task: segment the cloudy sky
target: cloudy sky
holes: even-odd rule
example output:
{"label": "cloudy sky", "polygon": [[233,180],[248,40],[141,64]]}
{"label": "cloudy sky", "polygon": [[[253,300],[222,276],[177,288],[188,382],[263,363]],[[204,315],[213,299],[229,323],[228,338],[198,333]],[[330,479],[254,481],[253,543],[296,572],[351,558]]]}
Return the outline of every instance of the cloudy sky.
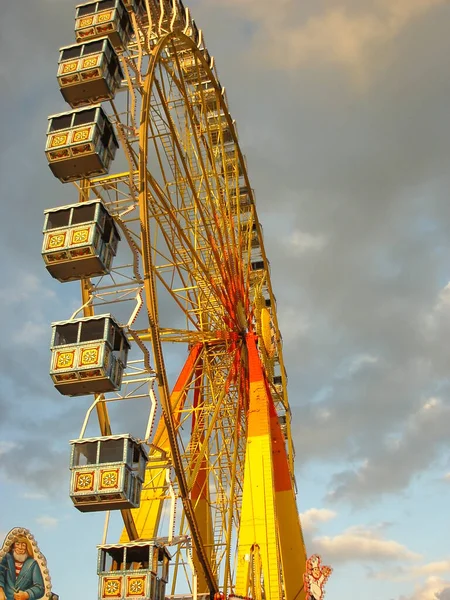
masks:
{"label": "cloudy sky", "polygon": [[[194,0],[189,4],[218,67],[247,160],[271,266],[285,348],[296,448],[298,500],[310,553],[318,552],[335,569],[327,587],[328,598],[363,598],[367,600],[448,600],[450,596],[450,522],[448,511],[450,484],[450,394],[448,341],[450,332],[450,74],[450,5],[444,0]],[[101,542],[102,517],[77,514],[68,498],[68,440],[77,437],[88,399],[65,399],[52,389],[48,376],[50,322],[68,317],[78,302],[76,283],[61,287],[46,274],[40,255],[43,209],[75,201],[74,192],[51,177],[43,151],[47,115],[65,110],[55,79],[58,48],[73,41],[74,0],[22,0],[2,3],[0,26],[0,196],[3,209],[0,221],[1,272],[0,307],[4,316],[0,348],[0,537],[17,524],[32,530],[47,557],[55,588],[63,600],[96,595],[96,544]]]}

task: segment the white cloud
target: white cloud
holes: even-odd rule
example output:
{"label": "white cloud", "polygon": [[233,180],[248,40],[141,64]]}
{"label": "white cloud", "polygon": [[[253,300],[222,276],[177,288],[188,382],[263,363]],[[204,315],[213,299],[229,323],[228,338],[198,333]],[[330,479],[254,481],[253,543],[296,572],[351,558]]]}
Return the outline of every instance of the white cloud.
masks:
{"label": "white cloud", "polygon": [[442,574],[450,573],[450,560],[445,560],[432,562],[421,566],[413,567],[410,571],[411,575],[417,577],[426,575],[430,576],[434,576]]}
{"label": "white cloud", "polygon": [[366,367],[374,365],[378,363],[379,358],[368,353],[361,353],[350,357],[349,359],[345,360],[338,370],[337,375],[338,378],[343,378],[352,377]]}
{"label": "white cloud", "polygon": [[349,366],[349,374],[353,375],[362,369],[366,365],[372,365],[378,363],[378,357],[367,354],[361,354],[354,357]]}
{"label": "white cloud", "polygon": [[294,307],[286,306],[278,316],[280,330],[282,333],[284,343],[294,342],[305,335],[311,325],[306,315]]}
{"label": "white cloud", "polygon": [[311,532],[317,530],[321,523],[324,523],[333,519],[337,516],[337,513],[331,510],[325,509],[311,508],[304,512],[305,513],[300,513],[300,517],[302,525],[303,530],[306,532]]}
{"label": "white cloud", "polygon": [[354,502],[360,502],[365,500],[377,490],[381,489],[387,492],[393,492],[407,485],[415,471],[428,465],[439,449],[439,445],[447,443],[448,437],[447,424],[450,413],[450,407],[437,397],[430,397],[422,402],[422,406],[410,415],[404,424],[402,432],[394,437],[385,436],[383,448],[379,450],[375,456],[365,458],[357,469],[349,469],[335,475],[334,480],[335,487],[328,495],[329,500],[334,500],[346,497]]}
{"label": "white cloud", "polygon": [[434,8],[444,4],[447,0],[376,0],[370,10],[354,13],[341,2],[338,7],[331,7],[318,14],[312,15],[305,20],[301,18],[297,0],[282,0],[275,3],[270,0],[216,0],[217,4],[234,8],[260,26],[257,46],[258,56],[261,61],[261,52],[265,53],[265,58],[275,66],[282,69],[293,69],[303,64],[318,62],[339,64],[353,71],[361,82],[366,81],[368,74],[367,68],[368,52],[372,46],[383,46],[395,39],[413,19],[418,18]]}
{"label": "white cloud", "polygon": [[26,302],[31,300],[36,301],[44,299],[54,298],[55,294],[44,284],[43,280],[35,276],[34,274],[23,271],[18,273],[15,280],[11,282],[9,286],[0,290],[0,302],[6,306],[15,305],[19,302]]}
{"label": "white cloud", "polygon": [[18,447],[18,444],[14,442],[10,442],[0,441],[0,456],[1,456],[8,453],[13,449]]}
{"label": "white cloud", "polygon": [[38,341],[42,341],[49,338],[49,328],[48,324],[26,320],[23,324],[15,333],[12,337],[12,340],[15,344],[20,345],[34,346]]}
{"label": "white cloud", "polygon": [[444,598],[439,596],[450,584],[450,580],[443,580],[441,577],[431,576],[426,580],[425,584],[417,585],[413,595],[407,598],[403,597],[398,600],[439,600]]}
{"label": "white cloud", "polygon": [[323,537],[315,538],[313,544],[316,551],[325,555],[329,561],[333,561],[337,563],[351,562],[354,561],[360,563],[363,561],[380,562],[389,561],[411,561],[420,559],[420,555],[408,549],[408,548],[396,541],[383,538],[378,530],[374,528],[368,528],[356,526],[348,529],[342,533],[332,537],[327,536]]}
{"label": "white cloud", "polygon": [[333,413],[329,410],[320,408],[317,412],[317,418],[321,421],[327,421],[331,417]]}
{"label": "white cloud", "polygon": [[436,600],[450,600],[450,586],[449,586],[439,592],[436,596]]}
{"label": "white cloud", "polygon": [[55,528],[58,524],[59,520],[53,517],[44,515],[37,518],[36,519],[36,523],[41,526],[45,529],[51,529]]}
{"label": "white cloud", "polygon": [[321,251],[326,245],[326,240],[325,236],[300,231],[296,230],[287,240],[287,244],[297,255],[309,252]]}
{"label": "white cloud", "polygon": [[450,282],[440,291],[435,304],[428,314],[425,315],[423,322],[423,332],[429,339],[433,339],[442,327],[442,324],[448,320],[450,316]]}
{"label": "white cloud", "polygon": [[380,0],[378,4],[379,14],[352,15],[342,8],[327,11],[322,15],[310,19],[305,26],[291,32],[288,39],[297,63],[316,57],[326,61],[340,63],[351,68],[364,69],[366,49],[372,44],[384,44],[397,36],[410,20],[421,15],[436,5],[443,4],[445,0]]}
{"label": "white cloud", "polygon": [[25,499],[34,500],[39,500],[48,498],[48,495],[38,492],[26,492],[21,496]]}
{"label": "white cloud", "polygon": [[431,578],[450,573],[450,559],[445,560],[436,561],[419,565],[400,567],[377,571],[373,575],[375,579],[393,581],[410,581],[412,580],[426,577]]}

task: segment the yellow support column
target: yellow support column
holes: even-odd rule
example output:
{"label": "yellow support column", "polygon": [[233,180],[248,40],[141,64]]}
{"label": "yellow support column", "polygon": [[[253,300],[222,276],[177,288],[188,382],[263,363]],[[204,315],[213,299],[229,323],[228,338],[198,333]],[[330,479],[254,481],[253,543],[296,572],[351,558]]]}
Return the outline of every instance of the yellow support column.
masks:
{"label": "yellow support column", "polygon": [[[270,419],[272,443],[272,453],[274,469],[276,511],[278,518],[278,525],[280,552],[283,575],[284,591],[285,600],[306,600],[306,594],[304,589],[303,574],[305,572],[307,556],[296,502],[292,479],[289,470],[289,466],[284,437],[280,427],[272,398],[270,398]],[[266,387],[267,392],[270,397],[270,390]]]}
{"label": "yellow support column", "polygon": [[260,581],[255,581],[252,566],[255,550],[261,562],[265,595],[266,600],[280,600],[282,596],[281,577],[278,543],[278,530],[274,492],[275,488],[270,421],[270,397],[267,393],[266,385],[256,344],[256,336],[252,333],[248,333],[247,338],[249,373],[249,400],[247,432],[247,444],[244,471],[244,480],[241,517],[239,532],[238,555],[235,595],[248,596],[250,587],[254,590],[255,596],[259,595]]}
{"label": "yellow support column", "polygon": [[[194,483],[191,493],[191,498],[194,505],[194,509],[202,539],[205,540],[205,551],[211,563],[212,555],[212,528],[209,497],[209,493],[207,463],[204,457],[201,462],[201,466]],[[193,550],[193,561],[197,576],[197,592],[200,594],[205,594],[209,592],[208,584],[195,550]]]}
{"label": "yellow support column", "polygon": [[[213,536],[210,505],[209,488],[208,465],[206,456],[203,456],[200,468],[193,482],[191,490],[191,499],[193,503],[199,530],[202,538],[205,544],[205,552],[212,565],[212,552]],[[202,368],[200,360],[196,373],[196,379],[194,395],[194,405],[195,411],[193,415],[191,434],[191,443],[193,446],[191,464],[191,470],[196,463],[202,446],[204,442],[204,434],[205,426],[203,414],[203,410],[204,400],[202,394],[202,383],[201,376]],[[195,570],[197,574],[197,593],[201,594],[205,594],[209,592],[208,583],[197,554],[193,548],[193,561]]]}
{"label": "yellow support column", "polygon": [[[166,427],[164,419],[160,419],[154,438],[146,471],[144,485],[142,490],[140,507],[131,511],[136,523],[139,539],[150,540],[158,536],[158,529],[164,501],[167,497],[168,489],[166,478],[166,469],[170,462],[170,446]],[[187,391],[187,387],[192,379],[202,348],[201,343],[193,346],[171,394],[171,409],[175,416],[175,422],[179,424],[181,411],[184,405]],[[129,536],[124,528],[120,540],[121,544],[129,541]]]}

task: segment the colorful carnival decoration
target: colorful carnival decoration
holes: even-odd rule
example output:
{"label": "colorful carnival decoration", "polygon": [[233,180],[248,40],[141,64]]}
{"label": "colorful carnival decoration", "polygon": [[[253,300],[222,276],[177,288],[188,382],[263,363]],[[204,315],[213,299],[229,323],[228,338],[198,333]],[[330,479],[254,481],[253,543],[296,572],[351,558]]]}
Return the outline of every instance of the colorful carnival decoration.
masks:
{"label": "colorful carnival decoration", "polygon": [[47,599],[51,600],[57,595],[52,593],[50,577],[45,556],[41,552],[34,537],[29,530],[21,527],[16,527],[10,531],[6,537],[0,550],[0,600],[36,600]]}
{"label": "colorful carnival decoration", "polygon": [[325,594],[324,589],[325,584],[332,572],[332,568],[328,566],[321,566],[321,558],[317,555],[313,555],[306,561],[306,570],[303,577],[304,579],[304,586],[307,593],[307,600],[322,600]]}

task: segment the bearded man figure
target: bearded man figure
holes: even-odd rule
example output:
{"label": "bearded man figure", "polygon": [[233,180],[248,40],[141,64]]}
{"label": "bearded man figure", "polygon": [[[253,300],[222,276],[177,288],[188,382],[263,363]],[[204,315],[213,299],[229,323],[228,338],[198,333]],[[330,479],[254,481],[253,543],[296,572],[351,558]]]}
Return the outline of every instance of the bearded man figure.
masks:
{"label": "bearded man figure", "polygon": [[45,590],[42,574],[39,566],[37,562],[33,557],[33,551],[29,540],[25,537],[20,537],[15,539],[9,552],[5,555],[0,564],[0,600],[38,600],[44,596]]}

